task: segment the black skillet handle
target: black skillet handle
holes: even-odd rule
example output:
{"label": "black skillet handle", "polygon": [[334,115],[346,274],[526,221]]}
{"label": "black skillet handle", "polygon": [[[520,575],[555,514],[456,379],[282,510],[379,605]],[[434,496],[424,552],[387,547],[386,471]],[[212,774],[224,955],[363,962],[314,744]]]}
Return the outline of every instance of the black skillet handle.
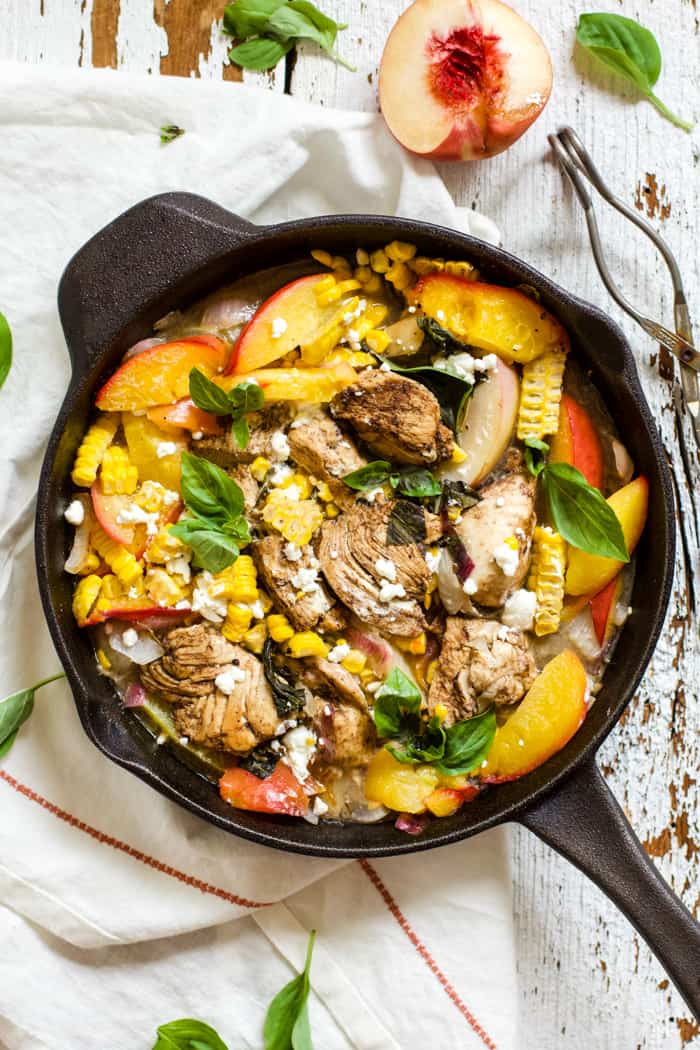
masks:
{"label": "black skillet handle", "polygon": [[136,339],[140,334],[136,329],[147,312],[151,323],[157,319],[159,303],[179,287],[188,292],[187,283],[202,266],[212,264],[252,236],[258,227],[206,199],[190,193],[172,192],[146,199],[119,216],[90,239],[71,259],[61,279],[58,295],[59,311],[74,371],[80,373],[87,371],[112,340],[133,328]]}
{"label": "black skillet handle", "polygon": [[522,823],[591,878],[623,912],[655,953],[696,1018],[700,1020],[700,926],[659,874],[638,840],[622,810],[592,760],[518,819]]}

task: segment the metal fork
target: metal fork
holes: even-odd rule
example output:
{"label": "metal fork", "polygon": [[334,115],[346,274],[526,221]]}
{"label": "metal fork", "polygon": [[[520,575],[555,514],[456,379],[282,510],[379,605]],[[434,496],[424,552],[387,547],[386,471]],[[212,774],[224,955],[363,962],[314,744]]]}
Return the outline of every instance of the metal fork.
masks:
{"label": "metal fork", "polygon": [[[696,442],[700,448],[700,382],[697,374],[700,369],[700,354],[693,344],[689,311],[678,264],[669,246],[647,221],[623,201],[614,195],[603,180],[590,155],[572,128],[563,126],[557,133],[547,136],[564,174],[568,177],[584,210],[594,257],[599,273],[610,294],[622,309],[638,323],[643,330],[679,360],[682,390],[682,400],[690,415]],[[675,332],[644,316],[629,303],[616,284],[607,265],[591,196],[585,180],[594,187],[609,204],[633,223],[655,244],[667,264],[674,290],[674,310]]]}

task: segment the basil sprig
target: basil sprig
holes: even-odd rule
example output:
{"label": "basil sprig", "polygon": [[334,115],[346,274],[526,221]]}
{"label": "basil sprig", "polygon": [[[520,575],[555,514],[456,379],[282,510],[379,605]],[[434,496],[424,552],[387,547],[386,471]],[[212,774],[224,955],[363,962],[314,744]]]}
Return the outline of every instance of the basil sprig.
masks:
{"label": "basil sprig", "polygon": [[224,8],[224,32],[242,41],[228,53],[229,60],[244,68],[261,71],[273,68],[301,39],[311,41],[346,68],[355,71],[335,50],[337,32],[347,28],[346,24],[337,23],[321,11],[309,0],[237,0]]}
{"label": "basil sprig", "polygon": [[12,361],[12,352],[13,346],[11,330],[5,316],[0,311],[0,389],[3,386],[11,367]]}
{"label": "basil sprig", "polygon": [[213,1028],[204,1022],[193,1019],[179,1019],[160,1026],[157,1030],[157,1038],[152,1050],[228,1050],[227,1046]]}
{"label": "basil sprig", "polygon": [[524,454],[526,466],[528,470],[534,477],[538,477],[545,468],[547,462],[546,458],[550,450],[550,446],[545,442],[536,438],[527,438],[524,440],[525,450]]}
{"label": "basil sprig", "polygon": [[214,573],[221,571],[233,563],[240,553],[240,548],[250,542],[250,534],[244,514],[244,498],[241,488],[224,471],[207,460],[183,451],[181,462],[181,489],[188,516],[168,528],[174,535],[192,548],[198,566]]}
{"label": "basil sprig", "polygon": [[309,940],[304,970],[286,985],[281,990],[273,999],[268,1009],[263,1028],[264,1050],[313,1050],[308,1011],[308,999],[310,991],[310,981],[309,977],[311,961],[316,933],[312,931]]}
{"label": "basil sprig", "polygon": [[185,129],[173,124],[169,125],[160,126],[160,139],[161,143],[166,144],[185,134]]}
{"label": "basil sprig", "polygon": [[190,395],[195,405],[203,410],[216,415],[231,416],[233,435],[240,449],[248,448],[250,433],[246,415],[260,409],[264,402],[264,394],[259,385],[253,381],[244,381],[234,387],[229,392],[225,391],[198,369],[192,368],[189,378]]}
{"label": "basil sprig", "polygon": [[8,753],[14,742],[21,726],[30,716],[33,710],[35,694],[37,690],[50,683],[65,677],[64,673],[58,673],[39,682],[28,688],[20,690],[0,700],[0,758]]}
{"label": "basil sprig", "polygon": [[415,466],[394,467],[387,461],[374,461],[344,476],[342,479],[347,486],[358,491],[366,491],[377,487],[388,481],[397,494],[411,498],[423,498],[440,495],[442,491],[442,484],[427,469]]}
{"label": "basil sprig", "polygon": [[656,107],[663,116],[676,126],[687,131],[692,130],[693,124],[682,119],[670,111],[652,90],[660,75],[662,64],[662,57],[658,43],[652,32],[632,19],[617,14],[601,12],[580,15],[576,34],[578,43],[602,63],[639,89],[644,96]]}
{"label": "basil sprig", "polygon": [[408,764],[424,763],[433,765],[437,771],[449,776],[465,774],[475,770],[485,758],[492,745],[496,730],[496,718],[492,707],[476,716],[444,729],[438,717],[433,716],[427,723],[421,717],[421,694],[414,682],[398,668],[393,668],[376,695],[373,714],[378,737],[390,740],[385,746],[397,761]]}

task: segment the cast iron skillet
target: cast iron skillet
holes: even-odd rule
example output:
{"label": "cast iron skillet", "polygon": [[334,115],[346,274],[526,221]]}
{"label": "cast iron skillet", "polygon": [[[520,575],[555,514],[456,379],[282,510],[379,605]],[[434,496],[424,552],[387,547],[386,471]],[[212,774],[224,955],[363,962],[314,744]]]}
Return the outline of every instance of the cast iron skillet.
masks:
{"label": "cast iron skillet", "polygon": [[[511,255],[472,238],[430,224],[386,217],[332,216],[258,228],[202,198],[184,192],[156,196],[133,207],[92,238],[73,258],[61,279],[58,302],[73,369],[72,380],[48,444],[39,487],[36,532],[38,579],[47,622],[73,691],[80,719],[88,736],[103,753],[164,794],[218,827],[269,846],[317,856],[367,857],[409,853],[454,842],[506,821],[518,820],[583,870],[614,900],[654,950],[695,1014],[700,1016],[700,928],[656,872],[597,769],[594,755],[637,689],[662,627],[674,569],[674,507],[670,477],[662,445],[639,384],[632,354],[621,331],[600,311],[578,300]],[[581,729],[562,751],[521,780],[487,792],[452,817],[434,822],[416,839],[388,825],[311,824],[234,810],[220,799],[214,787],[180,762],[166,747],[158,747],[142,726],[122,708],[114,687],[98,673],[89,635],[76,627],[71,612],[72,580],[62,571],[69,540],[62,516],[71,491],[70,468],[90,411],[92,397],[128,347],[149,332],[154,321],[169,311],[243,274],[303,257],[314,247],[345,255],[360,247],[379,246],[396,237],[415,242],[421,254],[470,258],[488,279],[507,285],[526,283],[538,289],[544,305],[560,318],[616,419],[636,465],[650,480],[649,521],[638,549],[632,616],[622,633],[602,689]]]}

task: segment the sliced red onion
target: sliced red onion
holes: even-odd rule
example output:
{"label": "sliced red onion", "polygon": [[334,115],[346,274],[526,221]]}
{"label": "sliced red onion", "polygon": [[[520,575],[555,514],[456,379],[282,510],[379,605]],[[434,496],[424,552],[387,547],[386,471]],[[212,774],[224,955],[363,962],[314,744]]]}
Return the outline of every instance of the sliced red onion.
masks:
{"label": "sliced red onion", "polygon": [[165,341],[163,337],[151,337],[141,340],[128,349],[125,354],[123,360],[125,361],[140,354],[149,349],[164,342]]}
{"label": "sliced red onion", "polygon": [[164,648],[153,635],[147,632],[137,632],[137,641],[132,645],[126,645],[123,639],[126,631],[135,629],[129,626],[121,632],[114,631],[109,638],[109,646],[118,653],[126,657],[134,663],[140,665],[145,665],[158,659],[164,654]]}
{"label": "sliced red onion", "polygon": [[414,836],[423,832],[427,826],[428,820],[427,815],[414,815],[405,813],[401,813],[396,820],[394,827],[398,830]]}
{"label": "sliced red onion", "polygon": [[132,683],[126,688],[123,699],[123,705],[127,708],[137,708],[145,705],[147,698],[143,687],[137,683]]}

